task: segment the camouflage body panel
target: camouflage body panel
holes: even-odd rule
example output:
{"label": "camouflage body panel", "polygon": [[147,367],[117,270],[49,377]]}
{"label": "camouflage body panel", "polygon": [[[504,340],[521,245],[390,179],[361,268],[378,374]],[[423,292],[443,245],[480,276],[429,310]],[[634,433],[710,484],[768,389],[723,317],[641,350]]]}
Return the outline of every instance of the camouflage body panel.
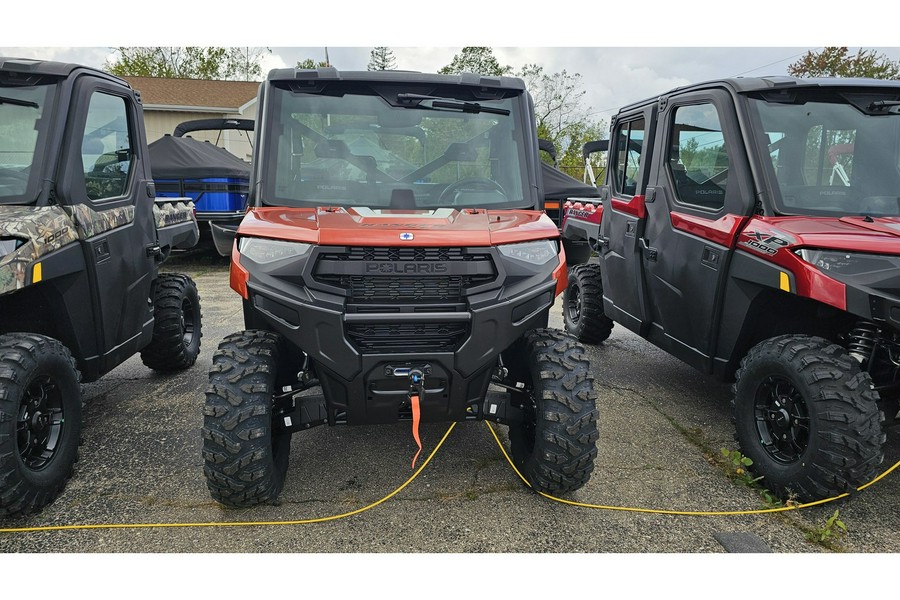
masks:
{"label": "camouflage body panel", "polygon": [[74,223],[61,207],[0,206],[0,237],[9,238],[18,238],[24,242],[12,252],[0,258],[0,295],[19,289],[26,285],[28,270],[33,262],[46,255],[78,240],[78,234]]}
{"label": "camouflage body panel", "polygon": [[27,286],[29,272],[34,262],[44,256],[80,239],[87,239],[129,223],[134,219],[134,206],[110,209],[105,211],[93,211],[84,204],[72,207],[0,206],[0,238],[17,238],[23,242],[20,246],[5,256],[0,257],[0,296]]}
{"label": "camouflage body panel", "polygon": [[77,225],[80,239],[87,239],[132,222],[134,218],[135,211],[134,206],[119,207],[101,211],[94,211],[88,205],[81,204],[65,208]]}
{"label": "camouflage body panel", "polygon": [[188,200],[181,200],[173,202],[161,201],[157,200],[154,205],[153,213],[157,229],[191,221],[196,219],[194,212],[194,205],[192,201]]}

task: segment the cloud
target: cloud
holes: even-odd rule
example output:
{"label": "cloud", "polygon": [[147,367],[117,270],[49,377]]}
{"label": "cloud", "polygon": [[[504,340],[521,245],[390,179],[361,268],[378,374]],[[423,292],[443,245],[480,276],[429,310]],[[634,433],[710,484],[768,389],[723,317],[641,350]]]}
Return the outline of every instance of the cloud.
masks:
{"label": "cloud", "polygon": [[275,69],[284,68],[289,66],[293,67],[294,63],[289,64],[284,60],[280,54],[273,52],[271,53],[266,53],[260,61],[261,71],[263,75],[267,74],[270,70]]}
{"label": "cloud", "polygon": [[[549,74],[565,70],[570,74],[580,73],[585,96],[585,106],[590,106],[595,117],[607,120],[620,106],[665,92],[676,87],[717,78],[740,76],[784,75],[788,65],[806,52],[806,47],[549,47],[511,45],[494,47],[494,53],[500,63],[518,69],[527,64],[539,64]],[[347,70],[366,70],[372,47],[350,46],[286,47],[271,47],[272,53],[263,59],[263,74],[274,68],[290,67],[308,58],[318,61],[324,60],[327,51],[329,59],[337,68]],[[0,55],[29,57],[80,63],[100,68],[110,54],[110,47],[0,47]],[[450,63],[462,46],[424,46],[389,46],[395,55],[398,69],[433,72]],[[900,48],[867,46],[893,60],[900,60]]]}

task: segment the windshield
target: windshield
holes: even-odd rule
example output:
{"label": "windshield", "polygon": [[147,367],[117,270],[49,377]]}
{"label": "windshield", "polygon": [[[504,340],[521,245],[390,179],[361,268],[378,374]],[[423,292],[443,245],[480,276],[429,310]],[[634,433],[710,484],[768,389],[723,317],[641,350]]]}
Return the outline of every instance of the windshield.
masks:
{"label": "windshield", "polygon": [[325,94],[298,93],[272,87],[271,120],[265,124],[268,137],[261,151],[262,197],[264,204],[294,206],[362,206],[399,209],[450,207],[476,207],[499,208],[534,206],[534,200],[526,198],[526,162],[517,96],[496,100],[426,96],[394,92],[393,105],[367,86],[330,87]]}
{"label": "windshield", "polygon": [[0,204],[22,204],[35,201],[40,171],[40,160],[45,136],[42,125],[42,117],[52,99],[52,92],[55,88],[51,85],[22,87],[15,86],[0,86]]}
{"label": "windshield", "polygon": [[840,216],[851,215],[900,216],[900,115],[896,114],[897,93],[816,91],[808,90],[775,97],[750,99],[750,105],[756,110],[765,135],[761,137],[763,155],[768,156],[778,187],[773,195],[778,213],[792,214]]}

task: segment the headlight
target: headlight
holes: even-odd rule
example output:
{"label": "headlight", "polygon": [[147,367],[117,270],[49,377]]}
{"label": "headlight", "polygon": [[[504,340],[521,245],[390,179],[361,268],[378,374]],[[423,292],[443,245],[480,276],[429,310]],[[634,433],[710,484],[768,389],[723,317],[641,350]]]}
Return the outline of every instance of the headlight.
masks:
{"label": "headlight", "polygon": [[27,240],[16,238],[0,238],[0,258],[4,257],[13,252],[27,242]]}
{"label": "headlight", "polygon": [[311,250],[311,244],[296,242],[287,242],[258,238],[246,237],[240,239],[238,247],[241,254],[260,264],[268,263],[287,258],[304,256]]}
{"label": "headlight", "polygon": [[499,245],[498,250],[504,256],[536,265],[543,265],[558,256],[558,249],[556,243],[550,240],[546,239],[542,240],[513,244]]}
{"label": "headlight", "polygon": [[824,272],[845,275],[857,275],[886,270],[893,270],[900,269],[900,257],[895,256],[863,254],[832,250],[802,249],[795,251],[803,260],[815,266]]}

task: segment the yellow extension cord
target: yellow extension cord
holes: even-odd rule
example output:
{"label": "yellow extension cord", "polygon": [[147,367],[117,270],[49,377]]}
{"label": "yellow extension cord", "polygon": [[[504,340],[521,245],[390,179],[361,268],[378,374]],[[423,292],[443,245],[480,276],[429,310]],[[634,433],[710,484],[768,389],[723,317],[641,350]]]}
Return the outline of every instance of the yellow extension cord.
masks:
{"label": "yellow extension cord", "polygon": [[[725,516],[748,515],[782,512],[801,509],[824,504],[849,496],[849,492],[830,498],[802,504],[796,504],[775,508],[738,511],[683,511],[599,505],[579,502],[558,498],[542,492],[536,491],[539,495],[554,501],[578,507],[616,511],[634,512],[673,515],[692,516]],[[510,465],[519,477],[530,487],[533,487],[514,465],[493,428],[489,423],[485,422]],[[856,491],[861,491],[878,481],[900,466],[900,460],[889,469],[868,483],[859,487]]]}
{"label": "yellow extension cord", "polygon": [[[377,506],[391,498],[408,486],[426,467],[437,453],[454,428],[457,423],[452,423],[437,445],[420,467],[400,486],[383,498],[364,507],[348,512],[326,517],[284,521],[226,522],[192,523],[155,523],[93,524],[7,528],[0,528],[0,533],[17,533],[73,530],[163,528],[209,527],[238,527],[311,524],[335,520],[359,514]],[[849,493],[818,501],[775,508],[739,511],[684,511],[599,505],[572,501],[555,497],[542,492],[536,492],[541,496],[560,503],[583,508],[670,515],[693,516],[726,516],[749,515],[792,511],[824,504],[849,496]],[[504,456],[515,472],[527,486],[533,487],[515,466],[490,423],[485,422]],[[861,491],[879,481],[900,466],[899,460],[889,469],[868,483],[856,490]]]}

